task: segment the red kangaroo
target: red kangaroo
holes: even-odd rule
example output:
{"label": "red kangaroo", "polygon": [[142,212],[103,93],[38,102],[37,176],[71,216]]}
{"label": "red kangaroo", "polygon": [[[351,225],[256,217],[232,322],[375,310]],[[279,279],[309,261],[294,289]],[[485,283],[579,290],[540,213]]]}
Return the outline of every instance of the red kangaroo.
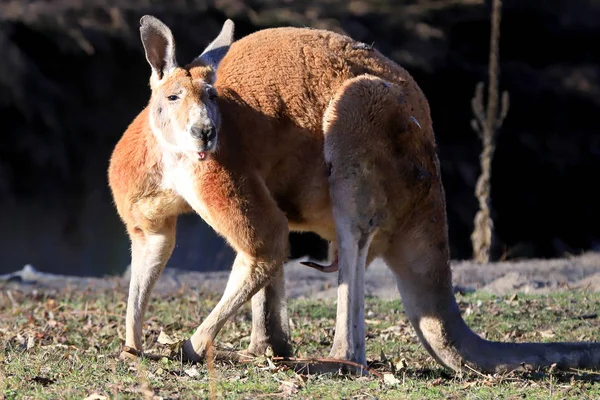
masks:
{"label": "red kangaroo", "polygon": [[116,206],[130,236],[132,248],[131,276],[126,321],[126,345],[142,351],[142,324],[150,293],[174,248],[177,216],[191,211],[198,214],[229,242],[237,254],[223,297],[183,347],[188,360],[200,360],[228,318],[244,303],[252,298],[252,331],[249,353],[263,353],[269,345],[277,355],[292,355],[282,266],[288,255],[289,231],[313,231],[337,248],[337,260],[326,271],[340,270],[335,335],[330,356],[365,364],[364,269],[376,257],[382,257],[394,274],[408,316],[422,344],[439,363],[458,371],[466,365],[481,371],[501,371],[521,366],[600,367],[600,343],[502,343],[483,340],[465,324],[453,295],[449,255],[445,198],[428,101],[408,72],[370,46],[331,31],[297,28],[264,29],[233,43],[233,21],[227,20],[217,38],[193,62],[180,67],[175,58],[175,41],[169,28],[156,18],[147,15],[141,19],[141,38],[151,70],[149,103],[132,122],[113,152],[108,175]]}

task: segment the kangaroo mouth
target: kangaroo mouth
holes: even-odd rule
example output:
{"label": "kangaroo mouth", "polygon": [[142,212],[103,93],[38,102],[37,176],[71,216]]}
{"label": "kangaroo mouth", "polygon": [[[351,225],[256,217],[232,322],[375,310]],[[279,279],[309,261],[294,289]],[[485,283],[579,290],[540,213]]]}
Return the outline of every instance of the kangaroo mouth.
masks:
{"label": "kangaroo mouth", "polygon": [[196,162],[200,162],[205,161],[209,158],[210,152],[206,150],[202,150],[204,151],[190,151],[186,152],[187,157],[192,161]]}
{"label": "kangaroo mouth", "polygon": [[203,161],[209,158],[209,155],[215,151],[216,145],[215,141],[211,140],[198,148],[193,154],[193,158],[194,158],[198,161]]}

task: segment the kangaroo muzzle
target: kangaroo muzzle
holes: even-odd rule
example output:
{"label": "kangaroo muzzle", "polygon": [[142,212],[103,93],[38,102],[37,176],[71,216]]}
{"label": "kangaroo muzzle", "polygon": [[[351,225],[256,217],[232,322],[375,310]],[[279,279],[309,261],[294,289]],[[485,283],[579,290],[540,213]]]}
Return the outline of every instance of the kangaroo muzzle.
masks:
{"label": "kangaroo muzzle", "polygon": [[206,125],[192,127],[191,132],[192,137],[200,142],[201,142],[203,150],[201,151],[210,151],[214,149],[216,145],[216,141],[217,131],[215,125],[211,123]]}

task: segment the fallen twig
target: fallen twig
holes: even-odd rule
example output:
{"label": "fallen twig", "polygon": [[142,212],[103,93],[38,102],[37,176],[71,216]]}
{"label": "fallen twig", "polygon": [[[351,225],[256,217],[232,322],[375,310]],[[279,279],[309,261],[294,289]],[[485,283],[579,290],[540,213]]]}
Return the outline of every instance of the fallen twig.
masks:
{"label": "fallen twig", "polygon": [[[352,361],[329,358],[307,358],[285,357],[271,357],[271,361],[294,366],[303,365],[302,369],[308,366],[317,367],[320,365],[343,367],[350,367],[358,370],[367,372],[375,376],[380,379],[383,379],[383,375],[375,370],[361,364]],[[231,351],[214,351],[214,355],[213,359],[220,361],[233,361],[243,363],[250,363],[254,361],[256,357]],[[142,352],[129,346],[123,346],[122,351],[131,355],[138,357],[144,357],[154,361],[158,361],[163,358],[173,359],[172,357],[152,354]]]}
{"label": "fallen twig", "polygon": [[[270,357],[271,361],[289,365],[297,366],[303,363],[303,368],[309,365],[314,366],[318,366],[319,364],[332,366],[337,365],[338,368],[343,366],[355,368],[369,373],[383,380],[383,375],[375,370],[373,369],[358,363],[346,360],[327,358],[307,358],[285,357]],[[221,361],[233,361],[245,363],[249,363],[255,360],[256,357],[246,354],[229,351],[215,351],[215,359]]]}
{"label": "fallen twig", "polygon": [[341,366],[351,367],[365,371],[383,380],[383,375],[375,370],[373,369],[358,363],[346,360],[335,359],[331,358],[306,358],[284,357],[272,357],[271,360],[274,361],[278,361],[283,363],[302,364],[310,365],[327,364]]}

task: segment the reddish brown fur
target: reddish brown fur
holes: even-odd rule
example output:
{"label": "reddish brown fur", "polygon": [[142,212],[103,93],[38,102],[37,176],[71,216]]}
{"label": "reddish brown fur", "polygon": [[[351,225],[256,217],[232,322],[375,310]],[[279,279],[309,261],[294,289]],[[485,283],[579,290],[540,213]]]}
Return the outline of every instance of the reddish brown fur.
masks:
{"label": "reddish brown fur", "polygon": [[[225,293],[222,307],[218,306],[192,338],[188,351],[200,357],[232,309],[248,299],[277,274],[288,253],[288,230],[310,230],[335,243],[348,235],[355,238],[359,256],[367,249],[366,265],[374,256],[383,256],[397,276],[409,316],[426,348],[442,363],[458,370],[465,362],[483,370],[512,367],[526,361],[541,366],[555,359],[538,357],[540,349],[524,347],[517,350],[481,340],[464,325],[452,294],[444,197],[428,103],[420,88],[406,71],[370,47],[329,31],[293,28],[261,30],[234,43],[218,67],[216,84],[222,121],[217,150],[204,161],[193,163],[194,194],[199,202],[189,205],[177,192],[161,188],[165,167],[162,163],[163,152],[150,129],[147,110],[142,111],[127,130],[112,155],[108,178],[119,213],[132,236],[162,229],[177,215],[195,209],[238,253],[231,279],[243,275],[239,297]],[[364,361],[364,336],[359,329],[343,339],[339,308],[333,355]],[[347,298],[346,312],[354,313],[354,324],[360,324],[362,287],[360,282]],[[167,77],[164,85],[177,84],[206,71],[205,67],[188,66]],[[345,243],[340,251],[340,281],[350,272],[349,249]],[[256,339],[254,326],[251,348],[260,351],[271,338]],[[268,298],[264,297],[252,306],[266,315]],[[587,347],[571,351],[593,354]],[[351,231],[339,231],[347,220]]]}

